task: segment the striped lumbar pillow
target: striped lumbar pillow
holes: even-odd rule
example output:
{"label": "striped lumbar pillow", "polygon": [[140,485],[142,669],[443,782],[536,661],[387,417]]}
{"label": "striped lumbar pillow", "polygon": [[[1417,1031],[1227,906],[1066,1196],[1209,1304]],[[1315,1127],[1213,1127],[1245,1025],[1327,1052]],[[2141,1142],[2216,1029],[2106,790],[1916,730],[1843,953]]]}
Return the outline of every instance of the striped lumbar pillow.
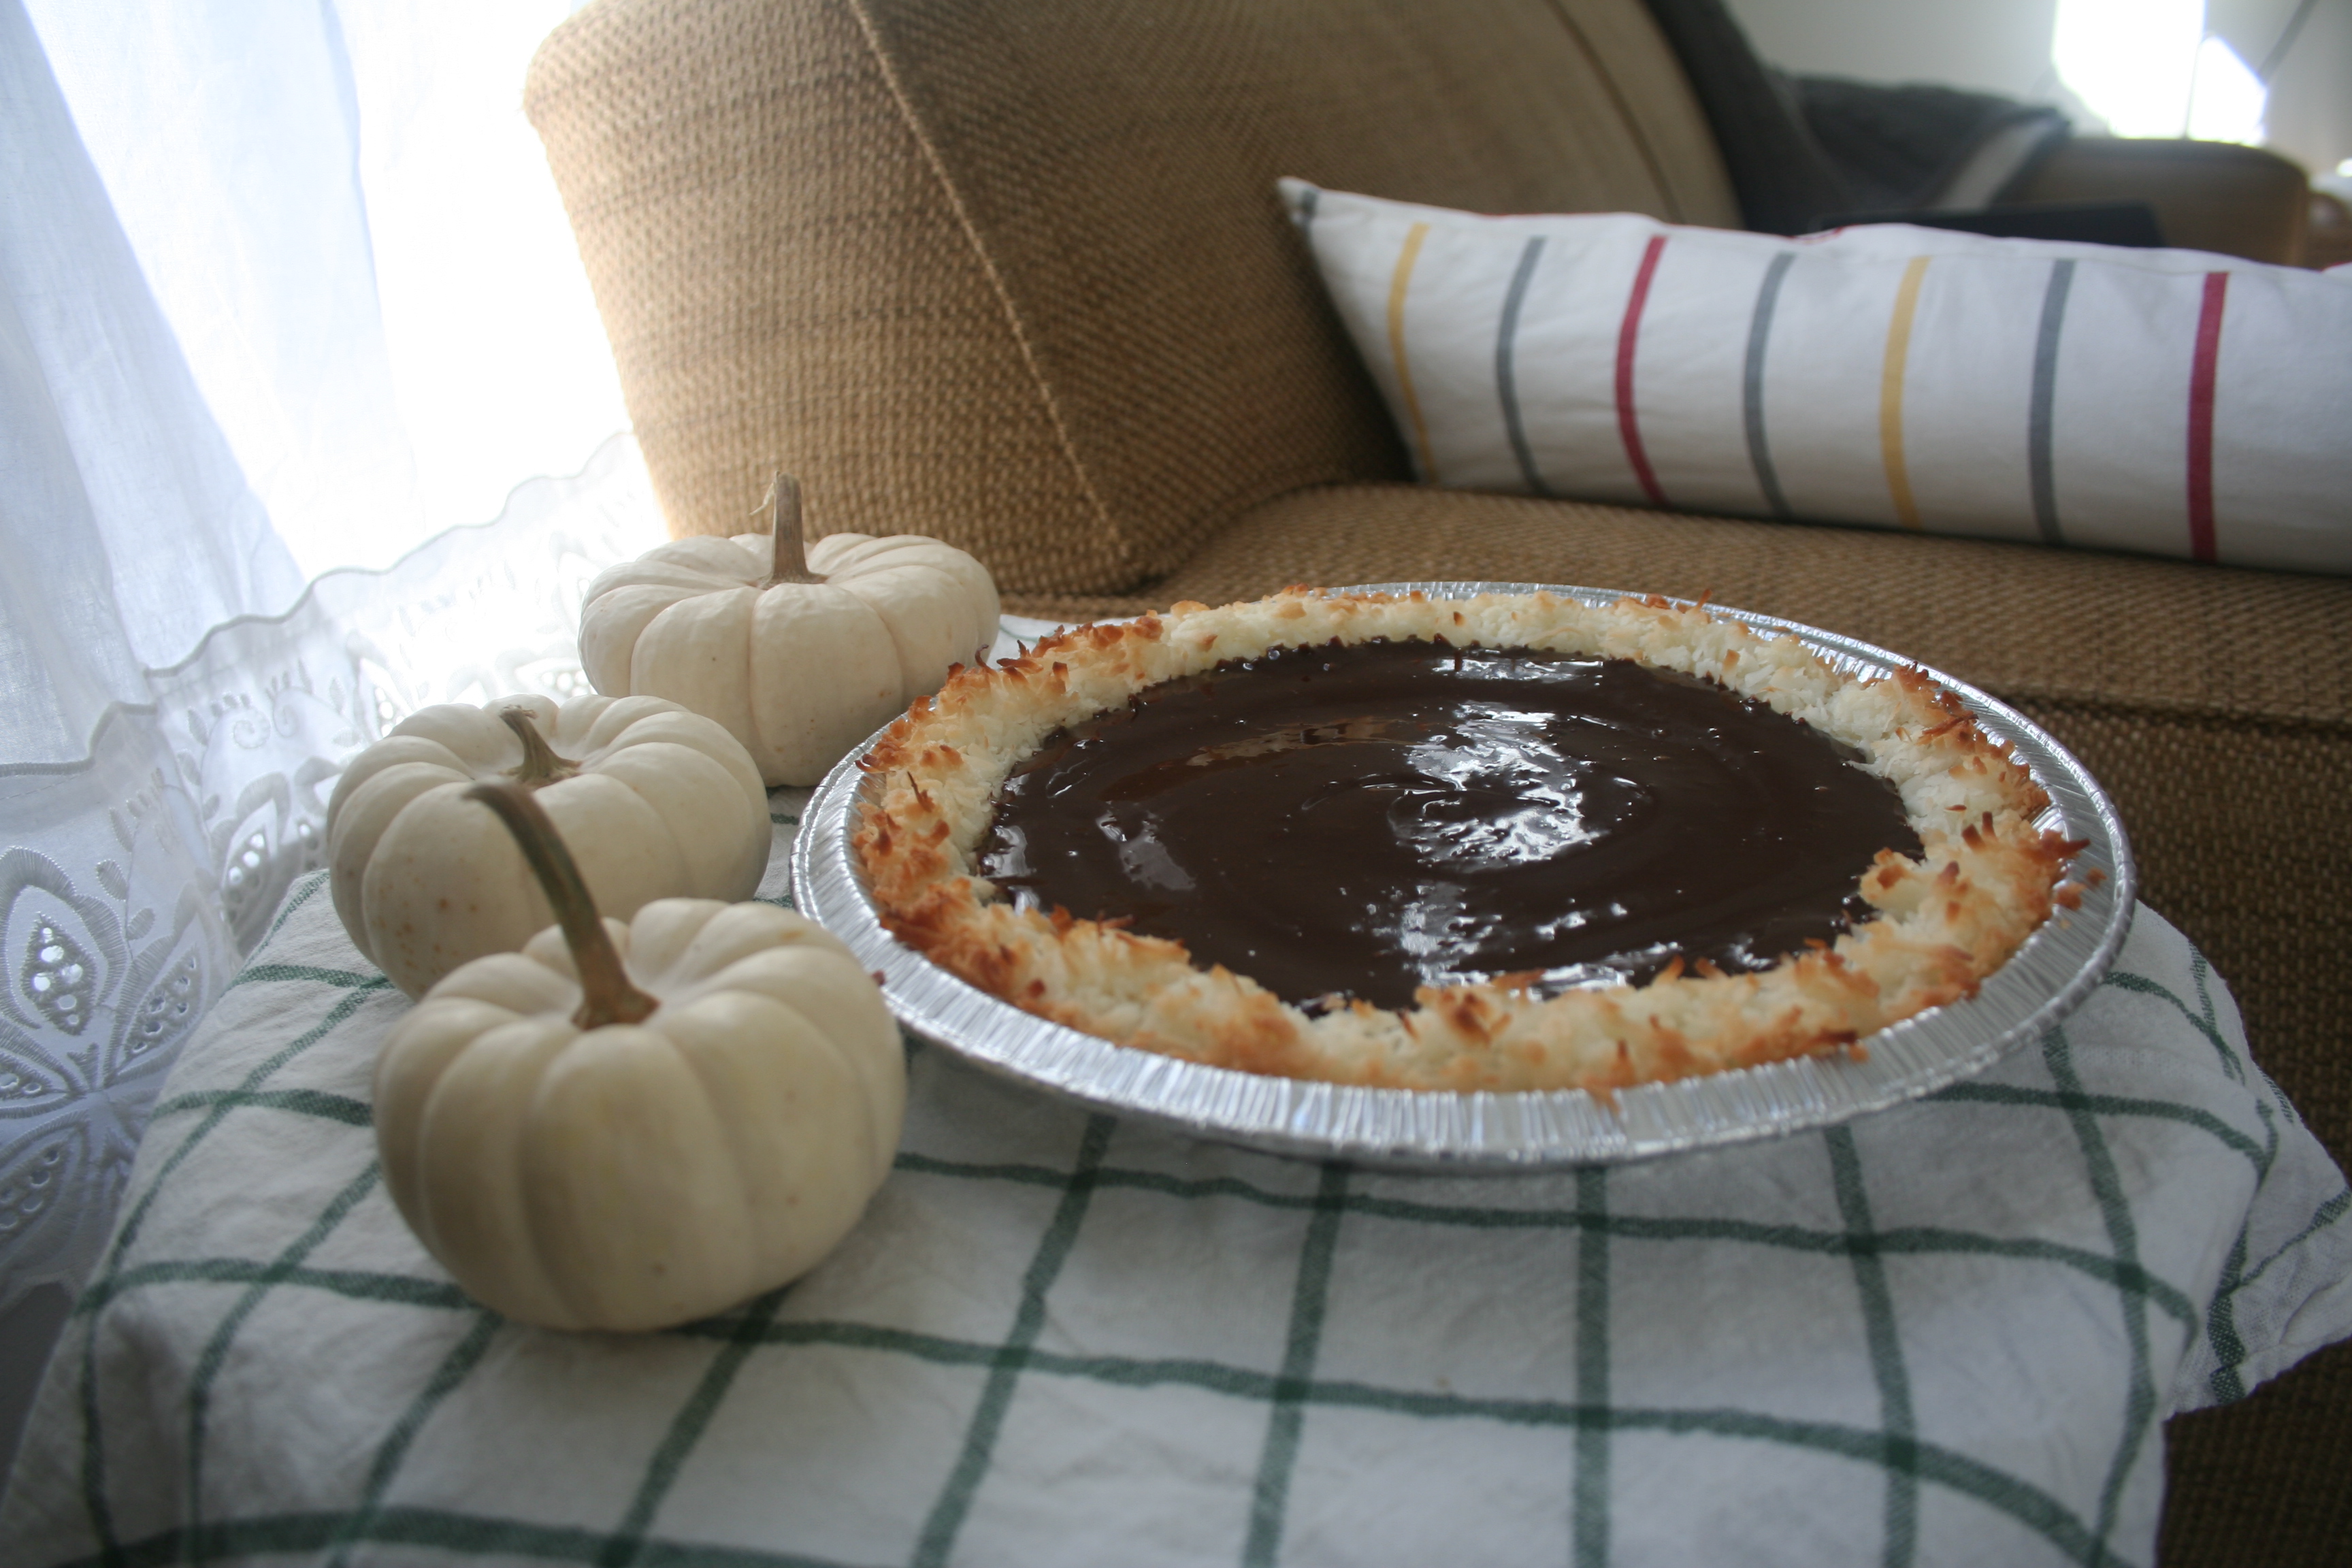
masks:
{"label": "striped lumbar pillow", "polygon": [[2231,563],[2352,573],[2352,279],[2201,254],[2000,239],[1895,225],[1799,238],[1675,226],[1631,215],[1487,217],[1328,191],[1286,179],[1281,194],[1307,236],[1334,303],[1381,389],[1424,480],[1449,486],[2139,551]]}

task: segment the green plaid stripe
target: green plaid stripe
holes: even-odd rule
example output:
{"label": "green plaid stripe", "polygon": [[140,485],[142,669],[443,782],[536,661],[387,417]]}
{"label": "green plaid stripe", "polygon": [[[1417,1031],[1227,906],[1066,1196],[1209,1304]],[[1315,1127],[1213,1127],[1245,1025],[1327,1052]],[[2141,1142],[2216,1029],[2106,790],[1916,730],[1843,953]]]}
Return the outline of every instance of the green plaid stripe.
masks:
{"label": "green plaid stripe", "polygon": [[[79,1310],[82,1479],[94,1563],[191,1563],[299,1552],[344,1564],[372,1546],[607,1565],[682,1563],[842,1568],[960,1561],[1021,1388],[1033,1378],[1139,1397],[1178,1388],[1259,1409],[1263,1425],[1234,1557],[1249,1564],[1284,1562],[1307,1425],[1367,1413],[1463,1429],[1557,1431],[1571,1438],[1559,1491],[1578,1568],[1611,1562],[1625,1522],[1612,1517],[1612,1447],[1629,1434],[1690,1436],[1831,1458],[1873,1469],[1884,1480],[1881,1561],[1906,1564],[1920,1557],[1923,1488],[1966,1498],[2018,1523],[2071,1563],[2113,1563],[2126,1487],[2140,1470],[2159,1398],[2153,1323],[2220,1345],[2230,1300],[2299,1245],[2334,1230],[2352,1202],[2342,1187],[2252,1265],[2241,1233],[2210,1312],[2147,1268],[2114,1140],[2161,1131],[2201,1140],[2257,1177],[2267,1177],[2283,1146],[2266,1081],[2232,1047],[2199,966],[2190,998],[2141,974],[2118,975],[2114,990],[2158,1004],[2207,1042],[2224,1078],[2247,1089],[2250,1120],[2145,1095],[2093,1089],[2066,1032],[2043,1042],[2047,1089],[2004,1081],[1957,1085],[1915,1114],[2048,1118],[2077,1149],[2105,1248],[1933,1222],[1881,1226],[1873,1195],[1889,1146],[1870,1144],[1859,1124],[1820,1134],[1834,1226],[1697,1212],[1647,1214],[1620,1199],[1616,1184],[1633,1174],[1598,1169],[1455,1199],[1445,1183],[1357,1182],[1344,1165],[1323,1166],[1311,1192],[1237,1173],[1178,1173],[1110,1158],[1118,1124],[1097,1115],[1076,1131],[1074,1156],[950,1159],[913,1148],[898,1158],[900,1171],[964,1186],[1053,1193],[1002,1338],[793,1311],[794,1294],[778,1290],[737,1312],[662,1335],[674,1344],[708,1344],[709,1360],[656,1435],[635,1481],[603,1520],[549,1522],[410,1502],[398,1495],[436,1416],[482,1374],[506,1326],[441,1279],[319,1258],[377,1188],[377,1169],[362,1162],[268,1258],[168,1255],[174,1233],[147,1231],[163,1184],[240,1116],[366,1138],[367,1105],[347,1089],[273,1085],[272,1077],[348,1024],[385,988],[381,978],[324,963],[269,961],[238,980],[315,997],[320,1019],[231,1083],[178,1089],[156,1108],[164,1145]],[[205,1518],[127,1541],[115,1529],[106,1460],[94,1321],[132,1294],[192,1284],[228,1288],[194,1358],[185,1409],[187,1488],[198,1500],[221,1410],[215,1387],[264,1301],[293,1293],[419,1316],[436,1341],[431,1371],[384,1419],[350,1508]],[[847,1558],[704,1542],[655,1526],[756,1358],[817,1352],[928,1367],[974,1380],[966,1428],[900,1553]],[[2011,1464],[1920,1436],[1920,1393],[1906,1357],[1898,1259],[1984,1258],[2112,1293],[2130,1364],[2096,1496],[2072,1503]],[[1798,1418],[1761,1409],[1620,1402],[1613,1323],[1620,1271],[1643,1266],[1629,1242],[1740,1246],[1829,1262],[1850,1277],[1876,1422]],[[1495,1237],[1572,1231],[1573,1284],[1558,1306],[1575,1325],[1572,1397],[1465,1393],[1320,1374],[1335,1302],[1360,1287],[1358,1251],[1341,1256],[1339,1238],[1358,1219]],[[1273,1371],[1223,1357],[1092,1353],[1055,1341],[1050,1302],[1086,1242],[1095,1197],[1110,1190],[1298,1217],[1286,1330]]]}
{"label": "green plaid stripe", "polygon": [[921,1533],[913,1562],[921,1566],[947,1562],[1002,1429],[1018,1376],[1029,1361],[1044,1324],[1045,1298],[1071,1251],[1096,1187],[1096,1177],[1116,1124],[1109,1117],[1095,1116],[1088,1122],[1074,1168],[1066,1179],[1062,1199],[1024,1279],[1020,1308],[1004,1345],[990,1356],[991,1372],[967,1432],[961,1455],[934,1503]]}
{"label": "green plaid stripe", "polygon": [[[194,1530],[164,1531],[107,1553],[69,1560],[57,1568],[164,1568],[165,1564],[247,1560],[258,1557],[350,1551],[362,1545],[418,1547],[457,1556],[509,1556],[558,1563],[603,1563],[614,1537],[594,1529],[545,1525],[502,1517],[437,1509],[386,1507],[362,1516],[337,1510],[261,1514]],[[868,1568],[865,1566],[785,1552],[649,1539],[637,1544],[633,1561],[637,1568]]]}
{"label": "green plaid stripe", "polygon": [[187,1493],[193,1528],[201,1532],[204,1502],[203,1467],[206,1452],[205,1431],[212,1387],[236,1334],[269,1291],[307,1259],[381,1180],[381,1168],[372,1161],[364,1171],[338,1193],[314,1223],[240,1292],[235,1304],[222,1319],[198,1356],[187,1395],[188,1449]]}
{"label": "green plaid stripe", "polygon": [[2244,1396],[2245,1390],[2239,1370],[2246,1357],[2247,1348],[2236,1331],[2234,1300],[2244,1278],[2243,1267],[2249,1241],[2245,1227],[2242,1226],[2227,1255],[2207,1321],[2206,1337],[2217,1365],[2208,1379],[2210,1391],[2218,1400],[2227,1401]]}
{"label": "green plaid stripe", "polygon": [[257,946],[265,949],[278,936],[293,916],[331,886],[331,872],[320,870],[297,879],[290,887],[287,896]]}
{"label": "green plaid stripe", "polygon": [[2122,991],[2157,997],[2169,1004],[2212,1047],[2225,1073],[2235,1081],[2245,1082],[2246,1064],[2220,1030],[2217,1011],[2205,984],[2208,970],[2200,956],[2197,961],[2195,978],[2199,993],[2199,1005],[2193,1009],[2169,988],[2150,978],[2123,971],[2114,971],[2101,980],[2102,985]]}
{"label": "green plaid stripe", "polygon": [[[1934,1444],[1919,1443],[1899,1457],[1885,1433],[1829,1423],[1786,1420],[1746,1410],[1650,1408],[1420,1394],[1353,1384],[1307,1382],[1295,1387],[1300,1405],[1336,1410],[1370,1410],[1433,1420],[1483,1421],[1515,1426],[1717,1436],[1797,1448],[1882,1467],[1914,1464],[1920,1479],[1985,1503],[2038,1533],[2073,1563],[2094,1563],[2115,1560],[2082,1520],[2046,1492],[1995,1467]],[[704,1561],[769,1564],[809,1563],[820,1561],[793,1553],[751,1551],[582,1528],[562,1529],[453,1510],[385,1507],[319,1514],[259,1516],[167,1531],[72,1561],[72,1568],[106,1563],[215,1562],[262,1552],[316,1551],[360,1543],[434,1545],[458,1551],[504,1552],[562,1562],[591,1563]],[[1228,1393],[1272,1404],[1280,1379],[1243,1373]],[[1055,1372],[1054,1358],[1041,1358],[1031,1370]],[[992,1348],[974,1346],[984,1360]]]}
{"label": "green plaid stripe", "polygon": [[[1730,1221],[1663,1221],[1580,1214],[1504,1215],[1354,1197],[1342,1200],[1340,1208],[1382,1217],[1484,1228],[1580,1228],[1628,1239],[1725,1239],[1814,1253],[1855,1255],[1865,1247],[1874,1256],[1970,1253],[2053,1262],[2130,1291],[2145,1293],[2152,1304],[2190,1325],[2199,1316],[2180,1292],[2133,1268],[2060,1245],[1956,1231],[1888,1231],[1868,1237]],[[264,1277],[273,1267],[236,1258],[150,1263],[124,1269],[88,1290],[76,1308],[83,1316],[133,1290],[157,1284],[184,1282],[241,1283]],[[448,1288],[400,1277],[362,1271],[287,1268],[268,1276],[288,1286],[325,1290],[357,1300],[398,1300],[419,1305],[460,1305],[465,1298]],[[1098,1186],[1168,1192],[1179,1186],[1153,1172],[1099,1172]],[[2326,1205],[2295,1241],[2341,1218],[2352,1194],[2345,1194]],[[1275,1207],[1313,1206],[1289,1194],[1251,1191],[1250,1199]],[[957,1171],[951,1163],[902,1163],[901,1167],[987,1178],[982,1170]],[[2237,1279],[2248,1283],[2274,1258]]]}
{"label": "green plaid stripe", "polygon": [[[1610,1215],[1597,1196],[1588,1199],[1580,1193],[1575,1207],[1518,1209],[1438,1204],[1368,1194],[1347,1194],[1338,1201],[1349,1212],[1393,1220],[1476,1229],[1577,1229],[1632,1241],[1724,1241],[1832,1256],[1851,1255],[1859,1245],[1852,1232],[1730,1219]],[[2182,1291],[2109,1256],[2036,1237],[2009,1237],[1948,1227],[1912,1226],[1875,1232],[1866,1245],[1875,1256],[1972,1254],[2051,1263],[2147,1296],[2157,1308],[2192,1330],[2202,1319],[2195,1303]],[[1319,1198],[1276,1192],[1231,1176],[1189,1181],[1155,1172],[1110,1170],[1097,1173],[1096,1185],[1157,1192],[1181,1198],[1225,1197],[1280,1210],[1319,1207]],[[972,1164],[902,1152],[898,1169],[1056,1187],[1066,1178],[1047,1167],[1015,1164]],[[2060,1096],[2028,1102],[2058,1105]]]}
{"label": "green plaid stripe", "polygon": [[[281,1552],[312,1552],[361,1543],[433,1547],[457,1553],[512,1554],[557,1563],[603,1564],[611,1562],[614,1535],[588,1529],[551,1527],[511,1519],[415,1508],[384,1508],[363,1514],[333,1512],[268,1515],[159,1533],[107,1554],[73,1560],[68,1568],[92,1568],[104,1562],[142,1565],[224,1560]],[[1588,1409],[1580,1406],[1464,1411],[1444,1408],[1411,1412],[1439,1416],[1474,1415],[1525,1425],[1563,1426],[1588,1422],[1604,1431],[1690,1433],[1791,1444],[1867,1462],[1885,1462],[1883,1437],[1814,1424],[1780,1422],[1742,1412]],[[2041,1533],[2073,1561],[2086,1563],[2107,1560],[2078,1520],[2042,1492],[1980,1464],[1927,1446],[1920,1449],[1920,1471],[1927,1479],[1992,1504]],[[850,1568],[847,1564],[792,1553],[650,1538],[635,1542],[629,1561],[638,1564],[742,1564],[744,1568]],[[1391,1408],[1379,1391],[1330,1385],[1312,1388],[1313,1402],[1337,1407]]]}
{"label": "green plaid stripe", "polygon": [[670,1425],[620,1526],[597,1556],[598,1568],[622,1568],[639,1560],[648,1527],[658,1508],[750,1354],[761,1342],[762,1331],[775,1316],[786,1292],[779,1288],[752,1301],[728,1333],[726,1343]]}
{"label": "green plaid stripe", "polygon": [[[2274,1264],[2321,1231],[2337,1225],[2352,1208],[2352,1187],[2347,1187],[2318,1206],[2307,1223],[2251,1270],[2246,1271],[2234,1282],[2240,1288],[2256,1283]],[[2242,1229],[2239,1240],[2243,1241],[2244,1234]]]}
{"label": "green plaid stripe", "polygon": [[92,1287],[77,1304],[76,1316],[87,1317],[133,1292],[159,1286],[178,1284],[250,1285],[266,1279],[274,1286],[317,1292],[351,1301],[402,1305],[446,1310],[472,1310],[475,1304],[446,1279],[428,1279],[366,1270],[278,1267],[244,1258],[209,1258],[158,1261],[124,1268],[100,1285]]}
{"label": "green plaid stripe", "polygon": [[381,988],[390,984],[380,973],[329,969],[308,965],[278,964],[253,964],[240,971],[230,982],[232,987],[257,984],[308,983],[342,987]]}
{"label": "green plaid stripe", "polygon": [[344,1568],[355,1545],[378,1539],[373,1534],[383,1510],[383,1500],[424,1423],[480,1362],[503,1321],[496,1313],[476,1309],[473,1326],[456,1344],[386,1435],[371,1463],[359,1506],[346,1516],[327,1549],[331,1568]]}
{"label": "green plaid stripe", "polygon": [[[2146,1298],[2143,1292],[2126,1289],[2118,1293],[2130,1353],[2130,1381],[2121,1434],[2101,1492],[2092,1562],[2109,1562],[2106,1542],[2113,1531],[2123,1486],[2156,1417],[2156,1390],[2151,1371]],[[2083,1150],[2093,1190],[2120,1269],[2138,1270],[2136,1226],[2105,1131],[2089,1110],[2075,1110],[2069,1114]],[[2064,1028],[2053,1029],[2043,1040],[2043,1057],[2063,1092],[2079,1094],[2082,1088]]]}
{"label": "green plaid stripe", "polygon": [[1851,1129],[1840,1125],[1824,1134],[1839,1207],[1844,1219],[1874,1377],[1877,1384],[1889,1455],[1883,1561],[1888,1568],[1906,1568],[1916,1557],[1918,1492],[1917,1443],[1909,1382],[1896,1327],[1895,1307],[1875,1237],[1860,1159]]}
{"label": "green plaid stripe", "polygon": [[[83,1422],[82,1494],[103,1561],[110,1564],[121,1560],[108,1491],[98,1387],[96,1305],[114,1294],[129,1251],[137,1239],[155,1201],[173,1174],[224,1123],[236,1105],[227,1099],[212,1106],[202,1120],[178,1142],[124,1214],[96,1279],[78,1308],[85,1325],[79,1356],[79,1405]],[[273,1074],[328,1037],[363,1005],[391,986],[379,975],[372,983],[354,987],[331,1005],[318,1024],[301,1033],[251,1070],[238,1085],[238,1093],[252,1093]]]}
{"label": "green plaid stripe", "polygon": [[1571,1499],[1571,1537],[1575,1568],[1605,1568],[1610,1553],[1609,1488],[1610,1422],[1602,1417],[1610,1409],[1610,1312],[1607,1170],[1598,1167],[1577,1172],[1574,1213],[1580,1226],[1576,1306],[1578,1409],[1588,1414],[1578,1422]]}
{"label": "green plaid stripe", "polygon": [[1328,1163],[1323,1166],[1312,1219],[1300,1254],[1282,1369],[1273,1386],[1269,1416],[1257,1471],[1242,1561],[1250,1568],[1261,1568],[1276,1561],[1293,1467],[1296,1462],[1307,1394],[1323,1328],[1340,1220],[1344,1214],[1348,1171],[1344,1163]]}
{"label": "green plaid stripe", "polygon": [[150,1120],[160,1120],[193,1110],[263,1109],[320,1118],[356,1127],[373,1127],[372,1108],[365,1102],[350,1097],[310,1089],[277,1090],[221,1089],[192,1091],[160,1101],[153,1109]]}

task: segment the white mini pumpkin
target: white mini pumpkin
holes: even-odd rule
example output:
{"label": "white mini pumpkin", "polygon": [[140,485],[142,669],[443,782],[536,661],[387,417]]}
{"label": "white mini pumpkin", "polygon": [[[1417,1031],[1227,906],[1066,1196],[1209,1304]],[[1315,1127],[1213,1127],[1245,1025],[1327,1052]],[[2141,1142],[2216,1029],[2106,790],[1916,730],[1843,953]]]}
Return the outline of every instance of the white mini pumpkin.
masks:
{"label": "white mini pumpkin", "polygon": [[624,918],[657,897],[749,898],[757,889],[773,843],[764,788],[748,753],[718,724],[659,699],[586,696],[559,705],[541,696],[422,709],[354,759],[339,782],[327,808],[333,902],[353,943],[412,998],[471,958],[519,949],[554,918],[511,836],[462,792],[475,783],[512,778],[529,787],[579,853],[589,887],[601,908]]}
{"label": "white mini pumpkin", "polygon": [[797,486],[781,479],[772,533],[677,539],[602,574],[591,584],[583,608],[581,642],[583,669],[600,692],[648,694],[672,700],[722,724],[751,752],[768,784],[814,784],[851,749],[916,699],[938,690],[955,664],[983,661],[997,635],[1000,600],[987,568],[961,550],[925,536],[838,533],[803,546]]}
{"label": "white mini pumpkin", "polygon": [[[898,1030],[874,984],[842,943],[805,919],[767,904],[662,899],[626,922],[599,919],[566,858],[550,868],[561,923],[516,952],[477,959],[447,977],[392,1032],[377,1061],[373,1112],[387,1188],[417,1237],[470,1294],[509,1318],[553,1328],[643,1331],[709,1316],[804,1273],[848,1232],[890,1169],[905,1113],[905,1064]],[[529,795],[494,784],[473,793],[514,822],[528,818]],[[541,816],[528,832],[563,850]]]}

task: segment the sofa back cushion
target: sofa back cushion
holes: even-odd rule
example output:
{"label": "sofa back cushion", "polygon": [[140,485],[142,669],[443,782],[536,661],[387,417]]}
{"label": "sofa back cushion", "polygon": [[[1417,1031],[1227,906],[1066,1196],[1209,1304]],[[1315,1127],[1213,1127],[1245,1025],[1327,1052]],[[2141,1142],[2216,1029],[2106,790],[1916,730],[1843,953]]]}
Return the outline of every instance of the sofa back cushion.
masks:
{"label": "sofa back cushion", "polygon": [[611,331],[638,432],[675,529],[731,532],[778,460],[802,473],[818,529],[929,532],[973,550],[1017,593],[1115,592],[1172,568],[1223,521],[1271,497],[1312,483],[1407,476],[1408,464],[1273,192],[1279,174],[1402,199],[1494,211],[1624,210],[1686,223],[1736,225],[1737,208],[1700,110],[1640,0],[1159,0],[1129,6],[1073,0],[621,0],[575,16],[543,49],[529,89]]}

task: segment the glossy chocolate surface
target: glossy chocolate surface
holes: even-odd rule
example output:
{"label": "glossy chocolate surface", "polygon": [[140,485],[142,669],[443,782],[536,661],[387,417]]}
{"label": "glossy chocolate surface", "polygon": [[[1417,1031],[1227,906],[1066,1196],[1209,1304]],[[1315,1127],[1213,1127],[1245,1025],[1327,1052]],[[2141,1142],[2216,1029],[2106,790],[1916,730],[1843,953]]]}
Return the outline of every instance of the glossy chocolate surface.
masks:
{"label": "glossy chocolate surface", "polygon": [[1879,849],[1921,852],[1895,792],[1824,736],[1710,683],[1625,662],[1530,652],[1380,643],[1275,652],[1143,691],[1126,707],[1052,736],[1004,784],[981,856],[982,872],[1014,897],[1182,942],[1198,963],[1221,963],[1297,1004],[1345,995],[1385,1007],[1411,1006],[1416,986],[1538,973],[1539,990],[1648,978],[1675,957],[1756,971],[1868,915],[1856,884]]}

